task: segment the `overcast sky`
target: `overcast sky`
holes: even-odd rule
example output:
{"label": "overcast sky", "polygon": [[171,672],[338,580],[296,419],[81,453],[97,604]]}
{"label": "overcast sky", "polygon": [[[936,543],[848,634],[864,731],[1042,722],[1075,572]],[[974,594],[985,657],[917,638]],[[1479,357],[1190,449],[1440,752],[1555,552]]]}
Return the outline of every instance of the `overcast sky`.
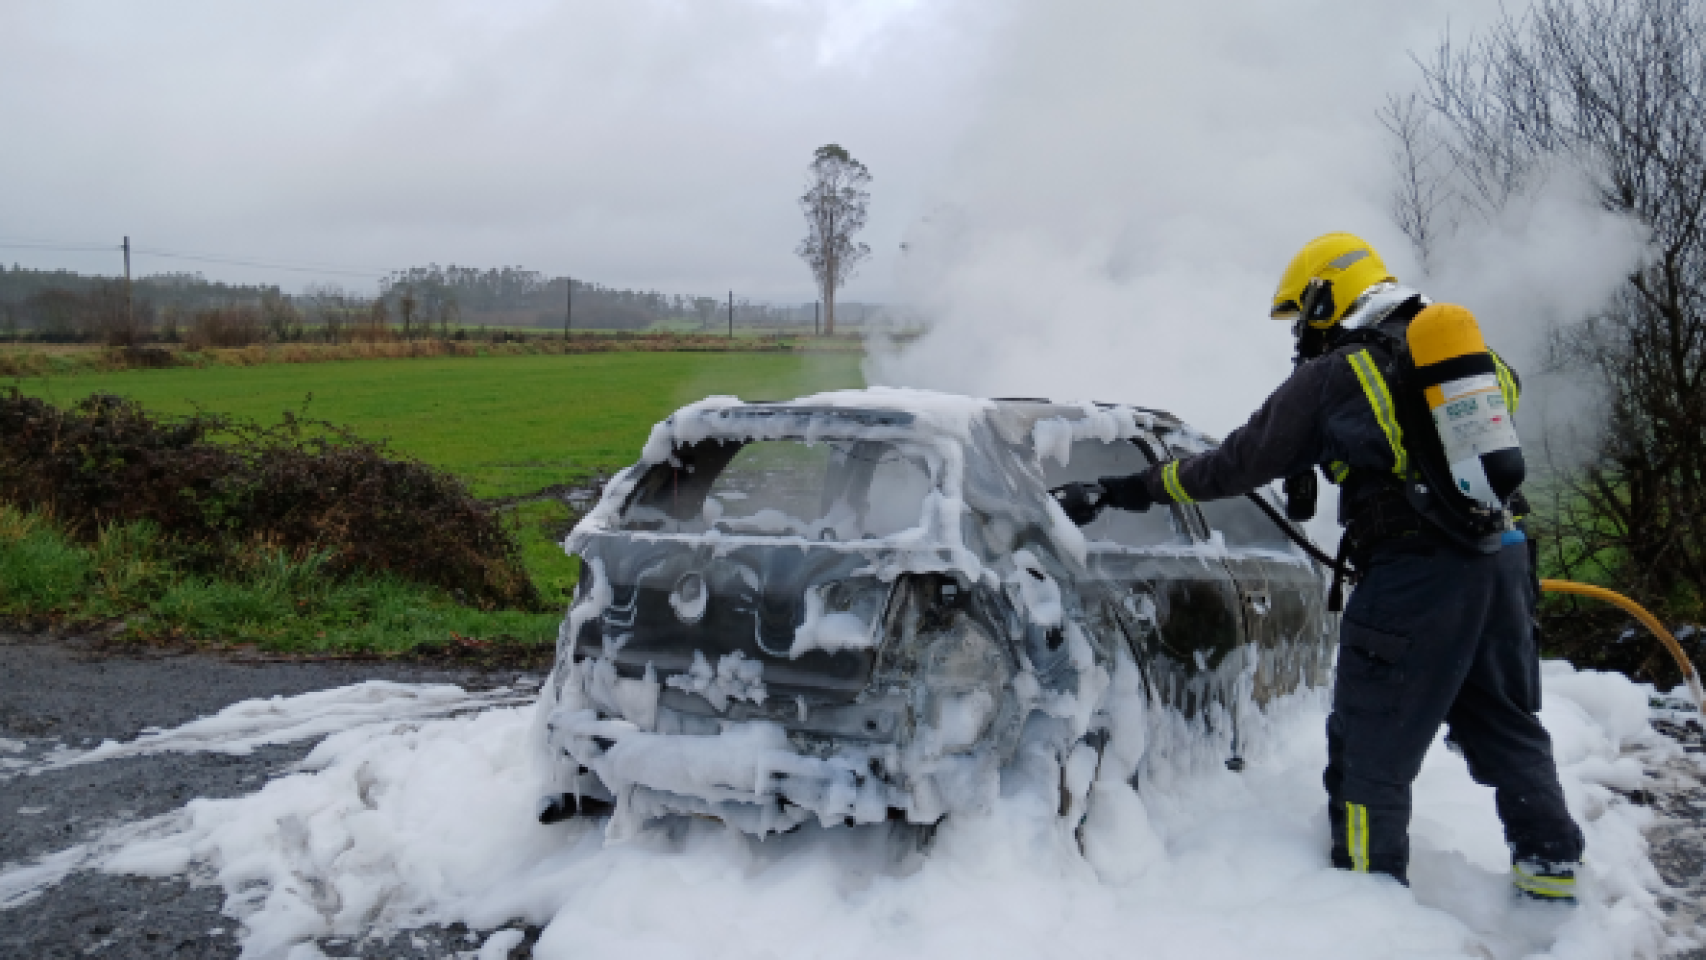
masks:
{"label": "overcast sky", "polygon": [[[1233,428],[1290,370],[1288,332],[1264,316],[1276,277],[1301,243],[1322,232],[1347,229],[1370,238],[1401,278],[1473,307],[1503,353],[1532,367],[1548,325],[1592,309],[1636,260],[1641,240],[1564,177],[1495,223],[1467,223],[1440,244],[1434,276],[1422,276],[1389,215],[1392,144],[1375,115],[1388,96],[1417,88],[1419,68],[1448,29],[1463,39],[1500,12],[1486,0],[1353,4],[1332,0],[636,0],[109,2],[0,0],[0,243],[5,261],[113,272],[118,238],[129,233],[139,248],[335,267],[357,275],[213,264],[141,254],[138,271],[197,269],[214,278],[301,284],[332,279],[366,291],[383,270],[427,263],[522,266],[611,285],[798,302],[814,298],[808,271],[792,252],[804,229],[796,203],[813,149],[838,141],[873,172],[869,242],[876,253],[842,298],[906,303],[933,324],[929,336],[899,354],[876,345],[866,370],[870,381],[994,395],[1120,400],[1167,406],[1216,434]],[[17,248],[18,241],[108,244],[98,253]]]}
{"label": "overcast sky", "polygon": [[811,152],[826,141],[842,143],[874,173],[869,241],[876,255],[843,296],[887,300],[902,234],[926,200],[970,107],[1004,3],[981,0],[810,2],[803,0],[575,0],[448,3],[417,0],[99,3],[0,1],[0,245],[4,262],[114,272],[117,254],[18,247],[19,242],[115,244],[127,233],[139,249],[338,267],[358,276],[244,267],[138,254],[138,272],[191,269],[215,278],[300,285],[329,279],[367,290],[375,271],[418,264],[515,265],[621,286],[802,301],[813,297],[809,273],[792,251],[804,230],[796,204]]}

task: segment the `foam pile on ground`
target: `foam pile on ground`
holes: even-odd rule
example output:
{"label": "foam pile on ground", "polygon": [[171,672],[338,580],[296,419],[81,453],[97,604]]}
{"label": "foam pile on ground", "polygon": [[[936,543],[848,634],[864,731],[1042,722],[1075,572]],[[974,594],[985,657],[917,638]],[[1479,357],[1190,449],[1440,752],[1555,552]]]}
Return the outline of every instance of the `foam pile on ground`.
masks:
{"label": "foam pile on ground", "polygon": [[39,772],[112,759],[166,753],[209,752],[244,756],[260,746],[298,742],[382,720],[424,719],[531,699],[532,693],[503,688],[472,694],[453,684],[410,684],[376,680],[296,696],[242,701],[214,714],[171,729],[148,729],[135,739],[124,743],[108,740],[87,751],[61,748],[34,762],[19,762],[0,777]]}
{"label": "foam pile on ground", "polygon": [[190,803],[163,836],[131,841],[103,858],[108,871],[156,876],[192,873],[212,878],[226,890],[225,912],[243,923],[245,956],[321,955],[308,941],[439,922],[491,929],[516,919],[545,926],[536,957],[980,957],[1092,956],[1321,958],[1334,957],[1640,957],[1668,949],[1653,891],[1660,886],[1640,832],[1652,814],[1614,792],[1638,782],[1640,767],[1680,753],[1648,724],[1648,690],[1621,677],[1547,664],[1543,719],[1555,739],[1568,801],[1590,842],[1580,907],[1576,912],[1513,900],[1491,792],[1470,782],[1463,760],[1436,744],[1417,783],[1413,888],[1329,869],[1321,776],[1325,703],[1318,693],[1297,695],[1253,719],[1248,768],[1237,775],[1184,750],[1168,774],[1150,760],[1141,791],[1114,780],[1095,783],[1082,853],[1045,798],[1011,789],[987,814],[948,820],[927,857],[903,853],[885,827],[822,830],[813,823],[762,843],[704,820],[651,825],[626,842],[607,842],[599,823],[535,824],[537,780],[530,754],[528,706],[406,724],[374,724],[332,735],[293,773],[244,798]]}

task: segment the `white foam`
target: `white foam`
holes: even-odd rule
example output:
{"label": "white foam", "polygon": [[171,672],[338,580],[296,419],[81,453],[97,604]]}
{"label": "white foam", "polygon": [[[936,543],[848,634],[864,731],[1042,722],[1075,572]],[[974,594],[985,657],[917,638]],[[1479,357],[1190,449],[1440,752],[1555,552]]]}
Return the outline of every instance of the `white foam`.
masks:
{"label": "white foam", "polygon": [[[1580,908],[1572,913],[1520,902],[1509,896],[1508,863],[1490,791],[1471,782],[1462,760],[1436,743],[1416,784],[1413,887],[1330,869],[1321,782],[1325,700],[1303,693],[1246,722],[1248,769],[1235,775],[1185,739],[1169,744],[1173,721],[1135,710],[1120,722],[1120,755],[1104,757],[1080,850],[1050,804],[1011,789],[985,814],[950,818],[927,858],[899,856],[884,827],[822,829],[810,822],[792,834],[759,842],[707,821],[652,826],[626,842],[606,843],[600,824],[536,825],[528,707],[509,707],[409,724],[378,723],[334,734],[311,753],[302,772],[274,780],[250,797],[193,802],[167,824],[166,835],[122,838],[117,850],[66,852],[67,859],[117,872],[170,877],[197,865],[226,890],[225,913],[242,921],[245,957],[279,956],[311,939],[459,921],[486,930],[518,920],[545,926],[537,957],[979,957],[1089,956],[1322,958],[1437,957],[1633,957],[1658,955],[1667,945],[1654,892],[1661,887],[1640,832],[1652,816],[1603,785],[1606,771],[1677,755],[1676,745],[1654,733],[1638,708],[1651,692],[1620,677],[1547,665],[1544,719],[1555,740],[1567,797],[1590,842]],[[1135,675],[1115,675],[1113,704],[1133,699]],[[1134,792],[1119,779],[1136,767],[1145,786]],[[0,891],[16,887],[16,870],[0,874]]]}
{"label": "white foam", "polygon": [[806,611],[801,624],[797,629],[789,653],[790,658],[797,658],[813,650],[822,650],[832,653],[844,650],[868,649],[877,643],[875,624],[864,620],[852,612],[824,612],[825,602],[822,588],[812,588],[805,593]]}
{"label": "white foam", "polygon": [[133,740],[122,742],[108,740],[87,751],[57,750],[36,761],[22,764],[0,774],[0,779],[107,760],[172,752],[183,753],[210,752],[244,756],[261,746],[302,741],[382,720],[423,719],[500,704],[526,702],[534,695],[505,688],[472,694],[452,684],[411,684],[376,680],[294,696],[243,701],[208,716],[171,729],[148,729]]}

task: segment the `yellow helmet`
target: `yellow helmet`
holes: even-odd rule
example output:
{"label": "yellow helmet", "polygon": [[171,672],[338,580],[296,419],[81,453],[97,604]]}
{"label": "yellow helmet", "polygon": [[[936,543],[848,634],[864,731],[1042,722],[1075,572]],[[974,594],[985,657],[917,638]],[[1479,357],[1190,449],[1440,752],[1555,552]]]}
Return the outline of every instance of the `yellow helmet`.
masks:
{"label": "yellow helmet", "polygon": [[1299,335],[1306,327],[1325,331],[1338,324],[1354,301],[1375,284],[1395,281],[1380,257],[1368,243],[1349,233],[1330,233],[1311,241],[1297,254],[1284,271],[1274,296],[1271,317],[1297,320],[1296,329]]}

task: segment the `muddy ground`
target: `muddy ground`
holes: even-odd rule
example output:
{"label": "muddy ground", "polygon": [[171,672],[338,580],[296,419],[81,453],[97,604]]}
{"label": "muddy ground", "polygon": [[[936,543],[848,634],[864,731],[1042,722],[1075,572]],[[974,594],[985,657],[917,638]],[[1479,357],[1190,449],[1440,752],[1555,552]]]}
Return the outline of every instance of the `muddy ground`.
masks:
{"label": "muddy ground", "polygon": [[[56,744],[83,749],[107,739],[130,740],[147,727],[173,727],[245,699],[302,693],[371,679],[455,683],[471,690],[511,685],[523,674],[516,668],[374,661],[282,661],[181,652],[114,650],[97,641],[0,634],[0,738],[25,743],[29,755],[44,753]],[[195,797],[221,798],[251,793],[309,753],[314,741],[259,749],[247,756],[172,753],[106,761],[0,780],[0,865],[24,863],[92,838],[105,828],[169,812]],[[0,958],[121,957],[223,958],[237,956],[236,924],[221,914],[222,891],[214,887],[80,871],[24,906],[0,912]],[[1655,864],[1674,890],[1665,903],[1682,926],[1706,919],[1706,776],[1699,763],[1678,761],[1654,772],[1656,787],[1643,799],[1660,814],[1650,836]],[[454,927],[411,931],[381,942],[321,943],[328,954],[375,957],[444,958],[469,954],[487,934]],[[1697,729],[1669,728],[1696,756],[1706,752],[1706,737]],[[526,957],[538,930],[528,930],[528,939],[512,956]],[[1706,960],[1705,948],[1678,954],[1678,960]]]}

